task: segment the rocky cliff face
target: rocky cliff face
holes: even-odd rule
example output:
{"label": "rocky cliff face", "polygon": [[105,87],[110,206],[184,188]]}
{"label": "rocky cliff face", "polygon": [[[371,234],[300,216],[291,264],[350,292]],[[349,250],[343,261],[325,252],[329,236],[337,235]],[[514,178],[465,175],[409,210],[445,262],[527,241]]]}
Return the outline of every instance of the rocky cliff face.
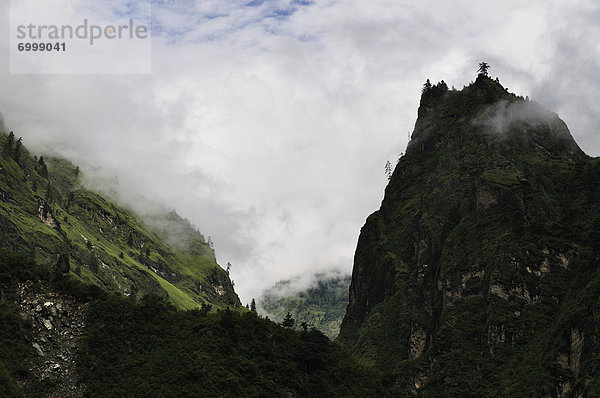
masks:
{"label": "rocky cliff face", "polygon": [[379,211],[370,215],[361,231],[355,257],[348,309],[338,338],[366,361],[388,371],[399,390],[421,396],[511,396],[567,396],[571,394],[596,392],[600,386],[598,374],[600,346],[593,337],[600,329],[598,294],[600,290],[600,189],[600,161],[585,156],[557,115],[507,91],[498,82],[482,76],[461,91],[449,90],[443,83],[424,89],[415,127],[406,155],[399,159]]}

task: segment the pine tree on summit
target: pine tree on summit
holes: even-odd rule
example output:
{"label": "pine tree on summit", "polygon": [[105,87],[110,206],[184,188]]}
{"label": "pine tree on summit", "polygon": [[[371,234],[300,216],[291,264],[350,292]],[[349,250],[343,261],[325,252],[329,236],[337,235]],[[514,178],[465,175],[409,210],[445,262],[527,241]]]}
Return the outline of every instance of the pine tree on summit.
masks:
{"label": "pine tree on summit", "polygon": [[488,70],[490,67],[490,65],[488,63],[484,62],[480,62],[479,65],[478,74],[482,76],[488,76]]}
{"label": "pine tree on summit", "polygon": [[423,84],[422,92],[424,93],[431,89],[432,87],[432,83],[431,85],[430,79],[427,79],[424,85]]}

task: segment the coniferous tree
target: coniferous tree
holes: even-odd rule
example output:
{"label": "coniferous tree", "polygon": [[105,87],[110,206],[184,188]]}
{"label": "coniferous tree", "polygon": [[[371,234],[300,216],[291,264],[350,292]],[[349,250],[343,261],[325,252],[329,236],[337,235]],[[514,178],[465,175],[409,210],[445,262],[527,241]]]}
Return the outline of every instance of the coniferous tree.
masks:
{"label": "coniferous tree", "polygon": [[67,203],[66,205],[67,209],[70,207],[74,200],[74,195],[73,191],[70,191],[67,196]]}
{"label": "coniferous tree", "polygon": [[42,209],[42,218],[45,219],[47,218],[48,214],[48,207],[47,203],[44,203]]}
{"label": "coniferous tree", "polygon": [[22,142],[22,137],[20,137],[16,142],[14,151],[13,155],[13,159],[18,163],[20,159],[21,154]]}
{"label": "coniferous tree", "polygon": [[425,92],[432,88],[432,85],[429,79],[427,79],[423,87],[422,91]]}
{"label": "coniferous tree", "polygon": [[388,160],[385,165],[385,173],[388,180],[390,180],[392,175],[392,167],[390,161]]}
{"label": "coniferous tree", "polygon": [[[94,273],[98,273],[99,269],[99,261],[97,257],[92,253],[91,253],[89,262],[89,266],[90,270]],[[90,244],[91,246],[91,241]]]}
{"label": "coniferous tree", "polygon": [[488,70],[490,67],[490,65],[486,62],[480,62],[479,65],[478,74],[484,76],[488,77]]}
{"label": "coniferous tree", "polygon": [[131,247],[134,245],[133,238],[133,230],[132,230],[129,232],[127,244]]}
{"label": "coniferous tree", "polygon": [[250,306],[250,310],[254,313],[256,313],[257,312],[256,307],[256,303],[254,298],[252,298]]}
{"label": "coniferous tree", "polygon": [[46,203],[49,203],[52,198],[51,185],[49,181],[46,188],[45,199],[46,199]]}
{"label": "coniferous tree", "polygon": [[46,164],[45,164],[43,156],[40,156],[37,165],[38,174],[43,177],[46,178],[48,177],[48,172]]}
{"label": "coniferous tree", "polygon": [[13,131],[11,131],[8,136],[3,149],[4,149],[4,154],[8,156],[10,156],[12,153],[13,146],[14,140],[14,136],[15,138]]}
{"label": "coniferous tree", "polygon": [[57,273],[63,274],[67,274],[69,273],[70,267],[69,255],[65,253],[59,255],[56,265],[56,269]]}
{"label": "coniferous tree", "polygon": [[295,319],[293,318],[289,312],[288,312],[284,318],[284,319],[281,324],[284,327],[288,328],[292,328],[295,323]]}

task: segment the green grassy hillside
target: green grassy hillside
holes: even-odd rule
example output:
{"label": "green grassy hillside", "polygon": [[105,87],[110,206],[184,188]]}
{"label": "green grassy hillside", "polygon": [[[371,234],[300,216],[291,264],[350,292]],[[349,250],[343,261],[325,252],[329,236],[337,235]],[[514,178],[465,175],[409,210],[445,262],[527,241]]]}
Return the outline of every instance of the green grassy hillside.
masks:
{"label": "green grassy hillside", "polygon": [[70,273],[73,278],[92,283],[135,300],[148,292],[166,298],[178,308],[191,309],[207,302],[219,307],[241,305],[227,274],[216,262],[214,252],[202,235],[186,221],[173,212],[155,215],[150,228],[130,210],[115,204],[100,192],[88,189],[82,185],[79,168],[64,159],[33,157],[16,137],[0,133],[0,247],[9,248],[29,254],[31,258],[49,269]]}

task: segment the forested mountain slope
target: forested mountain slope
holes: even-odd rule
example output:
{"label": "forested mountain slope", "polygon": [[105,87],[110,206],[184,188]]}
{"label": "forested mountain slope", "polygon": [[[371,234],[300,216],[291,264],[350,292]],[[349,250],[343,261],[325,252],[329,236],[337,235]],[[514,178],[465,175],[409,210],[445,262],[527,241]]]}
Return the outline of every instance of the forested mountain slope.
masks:
{"label": "forested mountain slope", "polygon": [[30,258],[0,248],[0,396],[5,397],[241,397],[389,397],[378,371],[356,363],[347,351],[316,330],[294,331],[259,316],[254,312],[212,308],[207,304],[199,309],[181,311],[159,296],[147,294],[138,303],[115,293],[108,293],[94,285],[81,283],[70,275],[48,273],[43,266],[36,265]]}
{"label": "forested mountain slope", "polygon": [[348,303],[348,287],[350,283],[350,276],[337,274],[327,275],[315,275],[316,282],[307,289],[287,293],[293,284],[295,280],[287,280],[279,282],[273,287],[265,291],[259,300],[259,307],[275,320],[281,322],[288,312],[295,320],[294,328],[300,330],[303,323],[307,326],[316,328],[333,340],[337,337],[342,319],[345,314]]}
{"label": "forested mountain slope", "polygon": [[32,156],[13,134],[0,133],[0,246],[31,255],[32,259],[54,271],[71,274],[73,278],[95,284],[107,290],[134,298],[150,293],[166,298],[179,308],[195,308],[206,302],[221,307],[229,306],[238,307],[240,303],[227,274],[216,262],[213,250],[198,231],[174,212],[160,211],[152,217],[152,229],[130,210],[116,204],[100,192],[85,188],[82,183],[79,168],[64,159]]}
{"label": "forested mountain slope", "polygon": [[510,93],[498,82],[481,73],[473,83],[461,90],[449,90],[445,83],[424,86],[415,129],[405,155],[399,159],[385,192],[381,208],[370,216],[362,228],[355,256],[348,308],[338,340],[362,357],[363,361],[386,371],[406,395],[459,397],[470,396],[600,396],[600,217],[600,160],[583,154],[559,116],[522,97]]}

